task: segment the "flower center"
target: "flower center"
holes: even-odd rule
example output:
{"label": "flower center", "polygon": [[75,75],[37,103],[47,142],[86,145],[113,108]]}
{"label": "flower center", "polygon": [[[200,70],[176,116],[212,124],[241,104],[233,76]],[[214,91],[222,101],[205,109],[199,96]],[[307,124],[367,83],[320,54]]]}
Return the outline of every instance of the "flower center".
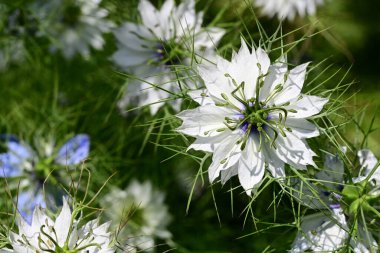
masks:
{"label": "flower center", "polygon": [[166,41],[168,42],[160,42],[157,46],[155,53],[156,58],[155,60],[155,64],[168,66],[168,67],[172,66],[179,65],[182,63],[184,58],[185,58],[183,49],[181,47],[178,43],[170,41]]}
{"label": "flower center", "polygon": [[80,6],[79,6],[74,3],[69,3],[65,6],[64,7],[62,21],[69,26],[75,26],[78,22],[81,15],[81,10]]}
{"label": "flower center", "polygon": [[15,36],[19,36],[28,35],[34,36],[37,31],[37,27],[38,25],[36,19],[30,15],[30,11],[24,10],[18,8],[12,12],[8,17],[6,22],[4,24],[4,31],[5,31],[11,35]]}
{"label": "flower center", "polygon": [[48,159],[44,159],[38,160],[36,164],[35,165],[35,171],[37,179],[42,180],[42,179],[44,180],[48,177],[51,172],[52,167],[53,163],[53,158],[46,158]]}
{"label": "flower center", "polygon": [[[221,95],[225,102],[217,105],[231,107],[239,112],[237,116],[233,118],[226,117],[224,123],[231,131],[239,128],[245,132],[244,136],[238,141],[239,145],[241,142],[241,150],[243,150],[248,139],[253,134],[258,134],[259,140],[260,140],[259,149],[260,150],[264,142],[270,143],[271,147],[276,148],[275,142],[279,135],[286,137],[285,130],[291,132],[291,128],[284,126],[289,112],[296,112],[295,110],[286,108],[290,103],[286,103],[280,106],[268,103],[273,96],[280,92],[283,88],[281,84],[277,85],[269,96],[263,101],[259,101],[260,91],[264,84],[264,79],[265,75],[261,75],[257,78],[256,87],[256,92],[255,97],[250,98],[246,98],[244,91],[245,83],[243,82],[239,84],[226,72],[225,76],[230,79],[236,88],[231,92],[231,96],[236,100],[232,102],[227,95],[223,93]],[[245,107],[243,110],[237,106],[236,101],[238,102]]]}
{"label": "flower center", "polygon": [[250,134],[254,129],[254,132],[261,131],[263,131],[263,128],[269,117],[268,114],[265,109],[261,109],[257,110],[254,105],[250,107],[246,108],[246,109],[243,113],[242,125],[240,127],[241,129],[245,131],[245,132],[250,130]]}
{"label": "flower center", "polygon": [[134,209],[132,214],[130,218],[131,226],[136,226],[134,227],[139,228],[145,225],[146,222],[144,216],[144,210],[143,212],[142,208],[136,207],[136,209]]}

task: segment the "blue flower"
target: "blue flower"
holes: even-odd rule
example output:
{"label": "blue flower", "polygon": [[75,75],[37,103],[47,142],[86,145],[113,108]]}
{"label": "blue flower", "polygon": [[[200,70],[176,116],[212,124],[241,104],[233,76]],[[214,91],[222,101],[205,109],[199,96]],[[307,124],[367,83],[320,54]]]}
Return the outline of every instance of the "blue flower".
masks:
{"label": "blue flower", "polygon": [[[18,195],[17,204],[18,210],[24,219],[30,224],[32,217],[32,213],[36,206],[46,207],[47,203],[54,203],[55,196],[50,190],[44,197],[43,184],[47,176],[50,174],[52,165],[58,165],[62,166],[77,165],[84,161],[88,157],[90,148],[90,137],[85,134],[78,134],[68,140],[60,147],[56,153],[50,154],[44,154],[46,157],[41,157],[28,145],[19,140],[12,135],[1,135],[0,139],[4,140],[8,152],[0,154],[0,177],[7,178],[21,177],[21,188]],[[58,194],[57,198],[61,200],[62,194]]]}

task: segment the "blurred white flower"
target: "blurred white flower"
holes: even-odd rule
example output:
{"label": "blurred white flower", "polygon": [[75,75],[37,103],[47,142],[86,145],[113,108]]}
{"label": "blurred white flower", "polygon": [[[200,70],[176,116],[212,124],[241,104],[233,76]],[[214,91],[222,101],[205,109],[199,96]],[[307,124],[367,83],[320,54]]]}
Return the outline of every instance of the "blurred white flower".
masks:
{"label": "blurred white flower", "polygon": [[277,18],[281,20],[286,19],[292,21],[297,15],[302,17],[310,15],[314,15],[316,12],[317,6],[322,4],[324,0],[254,0],[254,4],[261,9],[261,13],[269,17],[277,16]]}
{"label": "blurred white flower", "polygon": [[0,248],[0,252],[4,253],[9,252],[20,253],[43,252],[53,252],[100,253],[111,253],[116,251],[110,245],[111,241],[109,232],[108,231],[109,223],[99,225],[98,220],[93,220],[83,225],[80,220],[75,220],[72,214],[69,205],[64,198],[62,210],[55,220],[51,219],[43,209],[39,206],[34,210],[32,223],[30,225],[19,216],[17,221],[18,229],[18,234],[10,231],[10,242],[13,249]]}
{"label": "blurred white flower", "polygon": [[[122,69],[129,72],[140,79],[130,82],[124,96],[119,102],[119,106],[121,110],[130,105],[139,107],[149,105],[151,113],[155,114],[162,105],[169,97],[171,92],[179,92],[178,77],[184,74],[188,77],[190,69],[178,65],[190,65],[194,55],[200,61],[211,52],[224,34],[224,30],[219,28],[211,27],[201,27],[203,20],[203,12],[195,13],[195,0],[186,0],[176,7],[174,0],[166,0],[160,9],[156,9],[148,0],[141,0],[138,7],[142,22],[142,24],[137,24],[129,22],[124,23],[120,28],[116,29],[114,33],[118,41],[118,49],[112,57],[113,61]],[[172,105],[178,109],[179,103],[174,101]]]}
{"label": "blurred white flower", "polygon": [[[318,136],[319,132],[318,128],[306,119],[319,113],[328,100],[320,97],[307,95],[301,93],[305,78],[307,63],[289,70],[286,62],[278,61],[272,65],[266,52],[262,48],[253,49],[252,54],[242,39],[242,45],[238,53],[234,53],[230,62],[218,56],[216,65],[200,65],[199,70],[200,75],[204,81],[209,94],[203,94],[205,99],[200,107],[190,110],[185,110],[177,115],[184,123],[176,130],[197,139],[189,148],[213,153],[213,160],[208,170],[211,183],[221,174],[221,180],[223,184],[233,176],[238,175],[241,184],[248,195],[259,186],[263,177],[266,164],[273,177],[280,178],[285,176],[284,165],[286,163],[299,169],[306,169],[307,165],[315,165],[312,157],[316,155],[309,147],[305,139]],[[195,93],[190,93],[195,99],[199,101],[199,95]]]}
{"label": "blurred white flower", "polygon": [[26,50],[24,46],[24,42],[23,41],[16,38],[12,38],[10,36],[9,39],[0,42],[0,71],[3,70],[7,69],[8,66],[13,63],[18,63],[24,60],[26,55]]}
{"label": "blurred white flower", "polygon": [[125,246],[137,248],[146,251],[150,251],[154,250],[155,244],[155,237],[164,240],[171,238],[171,234],[166,228],[172,219],[164,202],[165,197],[163,193],[153,189],[152,184],[148,181],[141,183],[133,180],[125,190],[114,188],[105,196],[99,201],[104,210],[104,216],[113,221],[113,228],[123,227],[117,241],[125,242]]}
{"label": "blurred white flower", "polygon": [[107,20],[108,11],[106,9],[99,7],[101,0],[56,0],[44,1],[40,0],[32,5],[31,10],[39,20],[40,24],[40,34],[47,37],[52,40],[51,51],[61,50],[64,56],[68,59],[73,58],[77,52],[83,56],[81,57],[88,58],[90,55],[90,47],[98,50],[102,49],[105,42],[103,38],[103,33],[109,32],[114,25],[111,21]]}

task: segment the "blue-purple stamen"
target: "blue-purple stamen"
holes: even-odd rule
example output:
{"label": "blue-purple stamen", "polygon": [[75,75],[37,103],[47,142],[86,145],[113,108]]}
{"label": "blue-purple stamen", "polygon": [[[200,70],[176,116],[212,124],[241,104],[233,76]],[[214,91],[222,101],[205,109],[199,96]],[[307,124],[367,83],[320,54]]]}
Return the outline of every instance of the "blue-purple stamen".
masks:
{"label": "blue-purple stamen", "polygon": [[181,57],[177,54],[173,54],[173,46],[170,45],[163,42],[163,43],[158,43],[155,51],[154,54],[156,61],[158,64],[162,64],[169,67],[181,64]]}
{"label": "blue-purple stamen", "polygon": [[331,195],[331,192],[323,190],[321,190],[322,195],[327,197]]}
{"label": "blue-purple stamen", "polygon": [[[332,209],[339,209],[341,207],[339,203],[338,203],[342,197],[340,194],[334,192],[324,191],[326,190],[322,190],[320,191],[322,195],[327,197],[331,196],[332,202],[329,206]],[[338,188],[340,186],[339,184]]]}
{"label": "blue-purple stamen", "polygon": [[331,204],[328,206],[332,209],[339,209],[341,207],[340,204],[336,203],[332,204]]}

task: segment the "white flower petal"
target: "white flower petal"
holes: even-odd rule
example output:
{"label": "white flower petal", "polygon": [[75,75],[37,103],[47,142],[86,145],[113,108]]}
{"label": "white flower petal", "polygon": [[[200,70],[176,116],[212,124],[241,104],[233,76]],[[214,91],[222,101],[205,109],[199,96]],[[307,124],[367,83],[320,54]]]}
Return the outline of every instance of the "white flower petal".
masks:
{"label": "white flower petal", "polygon": [[[141,0],[138,6],[138,8],[142,21],[143,24],[149,29],[153,29],[158,26],[160,25],[158,17],[158,11],[153,5],[150,1],[146,0]],[[172,2],[172,0],[168,0],[165,2]]]}
{"label": "white flower petal", "polygon": [[316,167],[312,157],[316,155],[310,148],[305,141],[301,140],[294,134],[286,131],[286,137],[279,135],[275,143],[276,143],[277,148],[275,151],[278,157],[283,161],[291,165],[296,168],[301,169],[305,169],[307,164]]}
{"label": "white flower petal", "polygon": [[328,99],[316,96],[302,95],[302,98],[286,107],[284,108],[288,110],[291,109],[298,111],[295,113],[290,112],[288,115],[289,118],[307,118],[314,115],[318,114],[323,108],[323,107],[328,101]]}
{"label": "white flower petal", "polygon": [[265,168],[265,164],[262,152],[258,152],[258,149],[255,142],[259,140],[253,139],[255,137],[250,137],[247,141],[246,146],[239,161],[238,172],[239,181],[249,197],[251,195],[252,191],[260,185],[264,174]]}
{"label": "white flower petal", "polygon": [[225,74],[228,73],[228,69],[226,69],[229,63],[229,62],[219,57],[216,57],[217,62],[217,66],[209,64],[202,64],[198,66],[198,70],[199,74],[204,81],[207,89],[212,99],[216,102],[226,102],[223,97],[223,95],[227,97],[231,101],[235,104],[238,104],[238,102],[231,94],[236,87],[232,83],[230,78],[226,77]]}
{"label": "white flower petal", "polygon": [[257,59],[257,60],[260,65],[260,70],[263,75],[267,74],[268,71],[270,66],[270,59],[268,55],[261,47],[257,48],[255,52]]}
{"label": "white flower petal", "polygon": [[205,89],[200,89],[196,90],[193,90],[188,92],[187,94],[195,101],[199,104],[201,105],[214,104],[214,102],[210,97],[207,90]]}
{"label": "white flower petal", "polygon": [[293,133],[299,138],[310,138],[315,137],[320,135],[319,131],[316,125],[303,118],[292,118],[288,117],[285,123],[286,126],[291,128]]}
{"label": "white flower petal", "polygon": [[274,178],[285,178],[285,173],[284,162],[278,158],[275,152],[267,146],[265,145],[263,145],[263,150],[265,158],[265,160],[268,166],[268,169]]}
{"label": "white flower petal", "polygon": [[63,202],[63,206],[60,213],[55,222],[54,227],[54,228],[56,232],[58,245],[63,246],[67,239],[68,238],[71,221],[71,211],[66,199],[64,197]]}
{"label": "white flower petal", "polygon": [[206,30],[205,31],[195,35],[194,41],[194,45],[196,45],[200,47],[204,47],[212,49],[215,49],[217,45],[225,33],[225,30],[220,28],[214,27],[210,27],[212,28],[206,28]]}
{"label": "white flower petal", "polygon": [[232,166],[227,170],[222,170],[220,174],[221,174],[221,183],[224,185],[228,180],[234,176],[238,175],[238,164],[236,164]]}
{"label": "white flower petal", "polygon": [[[263,87],[260,90],[260,96],[259,94],[260,101],[264,102],[273,92],[275,87],[280,84],[283,84],[285,81],[285,75],[288,70],[287,66],[288,65],[280,61],[285,61],[284,59],[280,59],[279,61],[272,65],[268,68],[268,74],[265,78]],[[273,98],[268,101],[269,104],[273,104]]]}
{"label": "white flower petal", "polygon": [[305,63],[296,67],[289,71],[285,84],[283,84],[283,90],[276,95],[273,100],[274,104],[279,105],[281,105],[292,100],[297,98],[300,94],[302,88],[304,84],[306,72],[306,69],[309,63]]}
{"label": "white flower petal", "polygon": [[[363,176],[367,177],[375,167],[377,165],[378,161],[377,159],[371,150],[367,149],[363,149],[363,150],[358,151],[359,162],[364,170]],[[372,176],[371,179],[374,179],[377,183],[378,185],[380,182],[380,168],[378,167]]]}
{"label": "white flower petal", "polygon": [[208,170],[209,178],[210,182],[213,182],[219,175],[221,170],[227,170],[231,167],[237,163],[240,158],[241,154],[240,149],[240,145],[236,145],[236,143],[241,136],[238,134],[231,134],[224,139],[217,147],[214,152],[211,165]]}
{"label": "white flower petal", "polygon": [[235,112],[229,108],[211,105],[207,105],[192,109],[183,111],[176,116],[183,120],[183,124],[176,130],[180,132],[191,136],[198,137],[213,136],[218,135],[222,132],[218,132],[215,130],[227,128],[224,124],[224,118],[229,116],[231,117]]}
{"label": "white flower petal", "polygon": [[214,152],[215,150],[226,137],[230,134],[230,130],[226,130],[226,132],[215,136],[199,137],[189,146],[187,150],[193,149],[195,150],[199,150],[207,152]]}

